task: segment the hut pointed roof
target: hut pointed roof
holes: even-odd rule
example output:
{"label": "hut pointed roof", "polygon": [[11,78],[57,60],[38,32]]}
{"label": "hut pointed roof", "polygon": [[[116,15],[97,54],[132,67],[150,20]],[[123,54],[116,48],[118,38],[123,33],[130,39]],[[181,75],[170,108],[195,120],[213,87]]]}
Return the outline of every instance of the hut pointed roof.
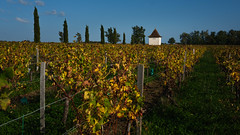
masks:
{"label": "hut pointed roof", "polygon": [[161,36],[160,35],[156,29],[154,29],[154,30],[150,36],[147,37],[163,37]]}

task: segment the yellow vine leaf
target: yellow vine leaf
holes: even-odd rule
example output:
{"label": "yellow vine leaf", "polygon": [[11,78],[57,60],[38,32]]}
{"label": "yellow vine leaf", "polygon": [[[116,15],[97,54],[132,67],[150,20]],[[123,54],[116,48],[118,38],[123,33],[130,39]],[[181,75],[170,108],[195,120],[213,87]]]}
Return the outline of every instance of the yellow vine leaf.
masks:
{"label": "yellow vine leaf", "polygon": [[120,105],[118,104],[117,108],[116,106],[116,110],[117,112],[120,108]]}
{"label": "yellow vine leaf", "polygon": [[121,113],[117,113],[117,117],[121,118],[121,117],[125,116]]}
{"label": "yellow vine leaf", "polygon": [[88,100],[89,98],[89,93],[90,92],[86,91],[84,93],[84,100]]}

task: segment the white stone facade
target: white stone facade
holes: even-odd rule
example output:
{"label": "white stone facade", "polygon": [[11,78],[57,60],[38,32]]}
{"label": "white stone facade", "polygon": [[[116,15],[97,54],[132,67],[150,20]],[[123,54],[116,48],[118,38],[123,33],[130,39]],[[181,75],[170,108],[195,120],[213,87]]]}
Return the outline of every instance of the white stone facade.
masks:
{"label": "white stone facade", "polygon": [[149,45],[161,45],[161,37],[149,37]]}

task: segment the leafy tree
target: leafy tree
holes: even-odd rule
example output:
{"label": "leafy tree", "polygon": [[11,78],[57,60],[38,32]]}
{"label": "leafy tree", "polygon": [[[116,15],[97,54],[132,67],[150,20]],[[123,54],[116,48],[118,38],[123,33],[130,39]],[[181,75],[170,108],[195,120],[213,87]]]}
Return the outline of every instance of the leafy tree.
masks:
{"label": "leafy tree", "polygon": [[226,45],[227,41],[228,36],[227,38],[227,32],[225,31],[219,31],[216,36],[217,44],[222,45]]}
{"label": "leafy tree", "polygon": [[68,27],[66,19],[65,20],[63,26],[64,27],[63,30],[63,41],[64,43],[68,43]]}
{"label": "leafy tree", "polygon": [[240,31],[237,31],[236,34],[237,42],[236,40],[236,45],[240,45]]}
{"label": "leafy tree", "polygon": [[79,33],[77,33],[75,37],[77,37],[77,41],[78,43],[82,42],[81,34]]}
{"label": "leafy tree", "polygon": [[135,43],[134,38],[135,37],[131,36],[131,45],[133,45]]}
{"label": "leafy tree", "polygon": [[85,43],[89,43],[89,29],[87,25],[86,24],[85,35]]}
{"label": "leafy tree", "polygon": [[103,25],[101,25],[101,30],[100,28],[101,34],[101,44],[105,44],[104,29]]}
{"label": "leafy tree", "polygon": [[192,42],[191,37],[187,32],[186,34],[185,32],[180,35],[180,40],[181,44],[187,45],[185,44],[191,44]]}
{"label": "leafy tree", "polygon": [[60,39],[59,37],[60,42],[64,42],[63,38],[64,40],[63,33],[64,32],[59,31],[59,33]]}
{"label": "leafy tree", "polygon": [[239,45],[240,43],[240,31],[230,30],[229,32],[223,31],[219,31],[216,35],[216,32],[211,32],[209,36],[208,31],[208,30],[204,31],[200,31],[202,32],[196,31],[189,33],[191,34],[186,33],[182,33],[180,36],[181,42],[183,44],[200,44],[217,45],[215,44],[224,45]]}
{"label": "leafy tree", "polygon": [[135,27],[132,27],[133,31],[133,33],[131,37],[131,44],[143,44],[144,43],[143,40],[145,38],[144,31],[145,33],[145,29],[141,26],[142,27],[137,26],[133,26]]}
{"label": "leafy tree", "polygon": [[216,37],[215,32],[211,32],[209,40],[209,44],[214,45],[216,44]]}
{"label": "leafy tree", "polygon": [[122,41],[120,39],[120,35],[121,34],[117,33],[116,28],[110,28],[112,27],[108,28],[108,31],[104,32],[107,34],[105,35],[107,38],[109,43],[115,44],[120,41]]}
{"label": "leafy tree", "polygon": [[174,44],[175,42],[175,40],[172,36],[168,41],[169,44]]}
{"label": "leafy tree", "polygon": [[237,43],[237,31],[231,30],[228,32],[228,42],[227,40],[228,44],[232,45],[236,45]]}
{"label": "leafy tree", "polygon": [[126,44],[125,37],[125,33],[123,33],[123,44]]}
{"label": "leafy tree", "polygon": [[192,40],[192,44],[199,45],[201,41],[200,32],[198,31],[193,31],[195,32],[191,32],[190,35]]}
{"label": "leafy tree", "polygon": [[40,41],[40,33],[39,18],[37,8],[35,7],[34,11],[33,15],[34,13],[34,41],[35,43],[39,43]]}
{"label": "leafy tree", "polygon": [[207,42],[209,41],[207,41],[209,36],[208,31],[208,30],[204,31],[201,31],[200,34],[200,44],[204,45],[209,43]]}
{"label": "leafy tree", "polygon": [[105,35],[107,38],[109,43],[113,43],[114,42],[113,39],[114,38],[113,35],[113,31],[111,27],[109,28],[108,29],[105,33],[107,34]]}

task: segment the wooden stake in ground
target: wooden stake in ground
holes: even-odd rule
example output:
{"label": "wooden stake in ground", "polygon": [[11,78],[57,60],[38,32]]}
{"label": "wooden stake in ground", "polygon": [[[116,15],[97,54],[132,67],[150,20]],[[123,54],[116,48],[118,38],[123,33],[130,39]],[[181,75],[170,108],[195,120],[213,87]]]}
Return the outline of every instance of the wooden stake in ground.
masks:
{"label": "wooden stake in ground", "polygon": [[37,66],[36,67],[36,71],[38,71],[39,67],[38,65],[39,61],[39,50],[40,49],[36,48],[37,53],[36,54],[36,60]]}
{"label": "wooden stake in ground", "polygon": [[[139,66],[138,64],[138,69],[137,82],[137,86],[140,93],[141,97],[143,96],[144,79],[144,65],[140,64]],[[141,115],[139,119],[138,117],[137,128],[137,135],[141,135],[142,131],[142,117]]]}
{"label": "wooden stake in ground", "polygon": [[131,128],[131,121],[128,122],[127,135],[130,135],[131,133],[130,134],[131,130],[130,131]]}
{"label": "wooden stake in ground", "polygon": [[105,52],[105,63],[107,66],[107,52]]}
{"label": "wooden stake in ground", "polygon": [[69,101],[70,101],[68,97],[66,97],[65,104],[64,112],[62,122],[63,120],[63,124],[66,125],[68,115],[69,109]]}
{"label": "wooden stake in ground", "polygon": [[186,66],[186,61],[187,53],[187,49],[185,52],[184,62],[183,69],[183,77],[182,81],[186,80],[185,79]]}
{"label": "wooden stake in ground", "polygon": [[40,131],[41,133],[45,133],[45,73],[46,63],[44,62],[41,63],[40,76]]}

